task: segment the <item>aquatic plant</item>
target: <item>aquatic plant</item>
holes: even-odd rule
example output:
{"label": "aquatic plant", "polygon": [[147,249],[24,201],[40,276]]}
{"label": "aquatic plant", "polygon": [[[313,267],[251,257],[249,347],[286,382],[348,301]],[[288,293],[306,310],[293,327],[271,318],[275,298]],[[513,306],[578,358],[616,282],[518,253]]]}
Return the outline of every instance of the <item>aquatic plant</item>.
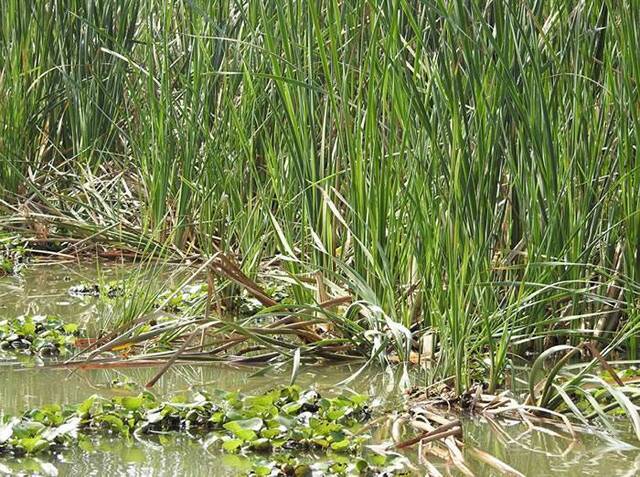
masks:
{"label": "aquatic plant", "polygon": [[0,355],[9,352],[45,357],[68,356],[75,347],[76,339],[82,334],[82,330],[78,324],[65,322],[58,317],[39,315],[32,315],[0,320]]}
{"label": "aquatic plant", "polygon": [[[199,391],[191,401],[179,396],[169,401],[160,401],[150,393],[105,399],[94,395],[81,403],[67,406],[51,405],[29,410],[18,417],[5,417],[0,429],[0,453],[8,453],[16,456],[49,452],[60,452],[63,448],[90,439],[92,435],[105,433],[128,439],[144,437],[150,439],[167,432],[181,432],[201,439],[206,448],[217,447],[228,453],[255,453],[262,456],[273,455],[272,460],[257,462],[250,475],[289,475],[289,468],[297,475],[307,475],[303,469],[312,469],[311,465],[297,462],[296,456],[313,451],[329,454],[323,465],[330,471],[327,475],[356,475],[368,468],[373,472],[377,467],[393,469],[392,461],[402,462],[401,458],[393,453],[365,452],[363,445],[371,439],[364,431],[364,425],[371,417],[367,397],[348,392],[332,398],[321,397],[314,389],[303,390],[295,385],[272,390],[256,396],[230,392],[217,392],[211,395]],[[354,456],[352,463],[340,458],[341,454]]]}
{"label": "aquatic plant", "polygon": [[0,233],[0,276],[5,275],[12,275],[18,273],[23,266],[26,259],[27,253],[24,240],[19,236],[10,234]]}
{"label": "aquatic plant", "polygon": [[68,289],[69,294],[73,296],[87,296],[98,297],[102,296],[110,298],[114,298],[120,295],[124,292],[122,285],[117,281],[112,281],[101,286],[99,283],[85,283],[74,285]]}
{"label": "aquatic plant", "polygon": [[207,295],[207,283],[193,283],[195,284],[186,285],[176,291],[172,291],[168,290],[159,295],[158,300],[158,304],[165,303],[164,308],[170,311],[179,312],[195,304],[199,300],[204,301]]}

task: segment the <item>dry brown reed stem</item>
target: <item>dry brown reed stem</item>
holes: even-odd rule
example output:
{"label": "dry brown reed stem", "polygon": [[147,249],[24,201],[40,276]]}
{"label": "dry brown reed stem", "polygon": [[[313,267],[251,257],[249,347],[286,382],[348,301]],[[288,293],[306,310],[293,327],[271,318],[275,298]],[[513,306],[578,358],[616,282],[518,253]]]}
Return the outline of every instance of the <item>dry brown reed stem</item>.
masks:
{"label": "dry brown reed stem", "polygon": [[593,342],[586,342],[586,346],[594,357],[598,360],[603,367],[610,375],[616,382],[620,386],[624,386],[625,384],[614,369],[602,355],[597,348],[597,345]]}
{"label": "dry brown reed stem", "polygon": [[409,447],[421,442],[424,444],[438,439],[442,439],[451,435],[461,435],[461,424],[459,420],[456,420],[440,426],[434,430],[430,431],[425,431],[420,435],[396,444],[396,449],[401,449]]}
{"label": "dry brown reed stem", "polygon": [[226,256],[220,252],[216,254],[217,259],[211,265],[214,272],[234,282],[244,288],[257,299],[266,307],[278,306],[278,302],[269,297],[262,288],[248,277]]}
{"label": "dry brown reed stem", "polygon": [[618,326],[622,312],[620,304],[624,291],[624,287],[620,280],[620,276],[623,272],[624,262],[622,243],[618,243],[615,249],[614,256],[614,262],[615,266],[612,279],[607,288],[606,296],[614,301],[611,311],[599,319],[594,331],[594,335],[597,339],[607,332],[615,330]]}
{"label": "dry brown reed stem", "polygon": [[465,446],[465,450],[473,455],[474,457],[488,465],[504,475],[514,477],[526,477],[522,473],[507,464],[494,456],[472,446]]}
{"label": "dry brown reed stem", "polygon": [[146,383],[145,387],[148,389],[154,386],[157,382],[171,367],[177,360],[181,354],[185,351],[187,347],[190,343],[196,336],[201,329],[196,329],[185,339],[183,343],[173,355],[161,368],[154,376],[153,378]]}

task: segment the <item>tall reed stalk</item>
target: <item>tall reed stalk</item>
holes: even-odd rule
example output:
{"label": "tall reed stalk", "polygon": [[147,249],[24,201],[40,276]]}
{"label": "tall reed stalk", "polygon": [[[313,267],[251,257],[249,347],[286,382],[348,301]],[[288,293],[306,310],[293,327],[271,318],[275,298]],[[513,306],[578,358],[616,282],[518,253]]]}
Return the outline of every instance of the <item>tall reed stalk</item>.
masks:
{"label": "tall reed stalk", "polygon": [[[262,258],[281,253],[291,274],[319,270],[418,339],[424,334],[434,337],[440,350],[434,376],[455,376],[459,390],[469,385],[483,352],[491,350],[491,375],[500,380],[507,345],[511,352],[543,349],[552,342],[593,338],[608,341],[617,330],[628,333],[625,348],[635,357],[638,291],[640,275],[639,146],[640,10],[634,1],[579,2],[520,0],[508,2],[370,0],[338,1],[123,0],[86,2],[78,0],[0,0],[0,184],[10,204],[34,194],[64,215],[105,227],[120,220],[158,241],[171,240],[177,248],[211,253],[217,247],[237,254],[246,273],[256,275]],[[300,286],[298,299],[311,299],[310,293]]]}

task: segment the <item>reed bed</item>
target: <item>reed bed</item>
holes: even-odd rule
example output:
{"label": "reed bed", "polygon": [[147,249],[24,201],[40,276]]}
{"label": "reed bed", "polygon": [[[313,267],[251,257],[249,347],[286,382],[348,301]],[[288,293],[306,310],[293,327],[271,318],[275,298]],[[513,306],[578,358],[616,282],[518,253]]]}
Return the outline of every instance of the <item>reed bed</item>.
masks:
{"label": "reed bed", "polygon": [[[577,2],[520,0],[513,2],[369,0],[335,1],[126,0],[89,2],[77,0],[0,0],[0,227],[31,237],[33,246],[70,254],[101,243],[106,249],[211,264],[220,293],[230,295],[246,288],[258,297],[265,263],[278,268],[290,281],[297,306],[312,305],[311,311],[295,311],[300,320],[322,315],[321,303],[347,295],[351,303],[322,316],[327,331],[373,361],[410,363],[416,357],[429,363],[428,382],[450,378],[459,394],[478,380],[487,382],[491,393],[503,385],[512,360],[551,348],[551,355],[593,343],[605,360],[615,355],[637,358],[640,245],[639,90],[640,10],[634,1]],[[293,314],[268,296],[260,297],[268,313]],[[547,403],[561,397],[548,382]]]}

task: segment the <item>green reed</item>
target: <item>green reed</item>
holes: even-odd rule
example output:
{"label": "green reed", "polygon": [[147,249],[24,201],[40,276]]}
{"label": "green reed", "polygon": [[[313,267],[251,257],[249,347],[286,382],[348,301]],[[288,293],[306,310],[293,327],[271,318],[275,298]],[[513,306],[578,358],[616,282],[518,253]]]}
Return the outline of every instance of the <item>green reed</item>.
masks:
{"label": "green reed", "polygon": [[[0,0],[0,178],[6,202],[13,205],[34,194],[30,207],[46,202],[56,233],[70,233],[58,217],[68,217],[98,231],[124,221],[125,229],[185,251],[210,254],[218,247],[239,257],[246,273],[255,277],[262,259],[279,253],[288,257],[284,267],[294,275],[318,270],[377,310],[367,326],[396,337],[396,352],[406,359],[405,337],[433,336],[438,350],[434,376],[454,376],[461,391],[484,365],[496,386],[510,353],[539,351],[552,344],[594,338],[607,342],[621,329],[625,351],[635,357],[638,286],[640,275],[640,172],[638,167],[640,50],[639,13],[633,1],[579,2],[520,0],[515,2],[431,1],[212,1],[198,0],[38,1]],[[310,301],[311,293],[300,285],[296,299]],[[399,335],[389,331],[388,322],[398,323]],[[489,350],[490,365],[480,361]]]}

